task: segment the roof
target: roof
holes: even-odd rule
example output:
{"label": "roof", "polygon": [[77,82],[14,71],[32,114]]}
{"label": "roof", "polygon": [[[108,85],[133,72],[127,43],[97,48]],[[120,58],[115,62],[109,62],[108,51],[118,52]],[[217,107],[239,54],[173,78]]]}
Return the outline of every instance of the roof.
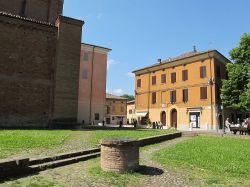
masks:
{"label": "roof", "polygon": [[134,104],[135,102],[135,100],[130,100],[132,101],[128,101],[127,104]]}
{"label": "roof", "polygon": [[122,100],[126,100],[128,99],[123,97],[117,96],[112,94],[106,93],[106,99],[113,99]]}
{"label": "roof", "polygon": [[101,48],[106,50],[111,51],[112,49],[100,46],[91,44],[83,43],[82,44],[82,45],[86,45],[94,47]]}
{"label": "roof", "polygon": [[34,23],[39,24],[45,25],[47,26],[56,27],[56,26],[50,23],[42,21],[40,21],[30,18],[24,17],[18,16],[20,15],[15,15],[5,12],[0,11],[0,15],[6,16],[9,17],[16,19],[22,20],[25,21]]}
{"label": "roof", "polygon": [[[224,56],[216,50],[209,50],[205,51],[195,51],[184,53],[176,57],[172,58],[168,58],[168,59],[154,64],[149,66],[147,66],[143,68],[133,71],[133,73],[135,73],[139,71],[148,69],[164,65],[172,66],[176,66],[177,62],[180,61],[184,61],[179,64],[184,64],[192,62],[193,61],[189,59],[195,58],[193,59],[197,60],[197,58],[199,58],[203,59],[211,57],[220,56],[221,59],[222,57],[225,61],[230,62],[230,60],[229,60]],[[216,52],[216,56],[215,54]],[[186,60],[188,61],[185,61]]]}

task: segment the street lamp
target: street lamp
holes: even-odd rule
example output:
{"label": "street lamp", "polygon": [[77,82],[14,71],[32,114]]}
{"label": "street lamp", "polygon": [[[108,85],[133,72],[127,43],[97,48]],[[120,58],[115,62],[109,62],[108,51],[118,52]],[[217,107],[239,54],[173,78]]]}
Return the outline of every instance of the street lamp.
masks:
{"label": "street lamp", "polygon": [[225,125],[224,122],[225,124],[224,117],[224,108],[222,100],[223,98],[223,94],[220,95],[221,100],[221,104],[222,116],[223,130],[224,135],[225,133]]}

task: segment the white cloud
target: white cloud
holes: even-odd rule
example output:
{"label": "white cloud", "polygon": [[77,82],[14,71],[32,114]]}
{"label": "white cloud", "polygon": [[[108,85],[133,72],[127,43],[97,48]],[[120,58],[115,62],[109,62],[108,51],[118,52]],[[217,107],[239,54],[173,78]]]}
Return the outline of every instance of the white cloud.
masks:
{"label": "white cloud", "polygon": [[119,62],[112,59],[109,59],[107,62],[107,69],[111,68],[110,67],[110,66],[118,64]]}
{"label": "white cloud", "polygon": [[125,94],[125,91],[120,88],[116,88],[118,89],[113,89],[112,92],[112,94],[116,95],[120,95],[118,96]]}
{"label": "white cloud", "polygon": [[135,76],[135,74],[131,72],[129,72],[128,71],[127,76],[134,78]]}

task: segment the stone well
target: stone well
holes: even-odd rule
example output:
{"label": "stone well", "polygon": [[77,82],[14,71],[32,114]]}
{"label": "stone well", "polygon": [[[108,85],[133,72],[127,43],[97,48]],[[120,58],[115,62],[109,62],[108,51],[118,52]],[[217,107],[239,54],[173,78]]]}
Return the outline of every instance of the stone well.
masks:
{"label": "stone well", "polygon": [[138,169],[139,167],[139,144],[137,140],[136,139],[120,138],[107,138],[101,140],[101,167],[104,171],[123,172],[130,171],[134,171]]}

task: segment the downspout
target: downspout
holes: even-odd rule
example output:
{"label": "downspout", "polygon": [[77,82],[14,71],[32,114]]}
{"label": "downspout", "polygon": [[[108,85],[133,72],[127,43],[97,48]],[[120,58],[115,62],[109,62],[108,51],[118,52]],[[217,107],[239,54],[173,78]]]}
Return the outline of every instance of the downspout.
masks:
{"label": "downspout", "polygon": [[89,126],[91,124],[92,110],[92,95],[93,81],[93,75],[94,69],[93,71],[94,63],[94,50],[96,46],[93,46],[92,56],[91,71],[91,81],[90,96],[90,105],[89,120]]}
{"label": "downspout", "polygon": [[149,114],[150,102],[150,71],[148,71],[149,75],[148,88],[148,116],[149,118]]}
{"label": "downspout", "polygon": [[[214,125],[213,124],[213,98],[212,91],[213,91],[212,89],[213,85],[212,70],[212,59],[208,51],[208,55],[210,60],[210,78],[209,82],[210,88],[210,100],[211,114],[211,126],[213,130]],[[218,129],[217,130],[218,132]]]}

